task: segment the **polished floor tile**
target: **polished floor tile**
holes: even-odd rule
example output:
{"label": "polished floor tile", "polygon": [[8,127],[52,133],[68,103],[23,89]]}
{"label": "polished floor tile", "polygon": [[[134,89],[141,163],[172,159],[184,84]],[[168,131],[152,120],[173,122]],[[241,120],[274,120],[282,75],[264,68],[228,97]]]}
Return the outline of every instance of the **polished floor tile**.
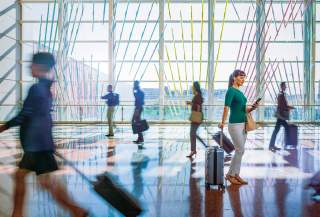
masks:
{"label": "polished floor tile", "polygon": [[[205,150],[201,144],[197,144],[198,153],[192,161],[186,158],[190,148],[189,141],[189,127],[181,125],[153,125],[145,135],[144,149],[138,149],[137,145],[131,142],[136,139],[129,126],[118,125],[116,130],[115,137],[111,139],[105,138],[106,126],[65,126],[54,127],[54,135],[58,151],[75,164],[82,171],[93,180],[97,174],[108,172],[125,188],[140,200],[145,210],[141,216],[162,217],[202,217],[221,216],[228,217],[236,216],[253,217],[264,216],[268,217],[279,216],[283,217],[319,216],[320,210],[320,204],[311,200],[312,190],[304,189],[305,184],[315,171],[320,170],[320,131],[317,126],[309,125],[300,125],[299,130],[299,146],[295,149],[287,149],[274,153],[267,150],[273,127],[265,127],[249,134],[241,169],[241,176],[248,180],[249,184],[241,187],[228,184],[224,193],[213,188],[206,191],[204,178]],[[10,216],[12,205],[12,190],[13,186],[12,175],[21,156],[22,152],[19,146],[17,129],[12,129],[0,135],[0,217]],[[61,168],[56,174],[66,185],[72,197],[83,206],[89,209],[96,217],[105,216],[116,217],[121,215],[95,194],[90,185],[77,174],[70,167],[59,160]],[[68,213],[60,208],[48,193],[41,190],[38,186],[34,175],[30,175],[27,180],[26,217],[69,217]],[[216,145],[210,136],[219,129],[213,127],[199,129],[199,134],[209,145]],[[283,147],[283,129],[277,137],[277,147]],[[230,162],[225,162],[225,172],[227,172]]]}

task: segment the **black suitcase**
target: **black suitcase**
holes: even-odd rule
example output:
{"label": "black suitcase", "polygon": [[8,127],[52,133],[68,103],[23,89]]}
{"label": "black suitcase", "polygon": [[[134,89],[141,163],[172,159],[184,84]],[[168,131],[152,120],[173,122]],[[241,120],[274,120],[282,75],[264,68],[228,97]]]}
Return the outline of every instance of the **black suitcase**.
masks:
{"label": "black suitcase", "polygon": [[107,173],[102,174],[97,176],[97,181],[92,181],[85,175],[71,162],[65,158],[59,153],[55,151],[55,155],[62,159],[65,163],[72,167],[76,172],[92,185],[96,193],[100,195],[104,200],[110,204],[122,214],[127,217],[135,217],[139,215],[143,210],[138,200],[136,199],[130,194],[118,183]]}
{"label": "black suitcase", "polygon": [[141,133],[149,129],[149,126],[146,120],[142,120],[140,121],[134,121],[132,124],[132,129],[134,134]]}
{"label": "black suitcase", "polygon": [[289,124],[288,127],[288,135],[285,135],[285,145],[288,146],[295,147],[293,148],[297,147],[298,139],[298,128],[297,126],[293,124]]}
{"label": "black suitcase", "polygon": [[[229,154],[235,149],[233,144],[229,138],[221,131],[220,131],[216,133],[211,137],[216,141],[214,142],[217,142],[224,151]],[[222,134],[222,145],[220,142],[221,136]]]}
{"label": "black suitcase", "polygon": [[314,189],[315,192],[312,195],[312,199],[317,202],[320,202],[320,171],[317,172],[311,177],[309,181],[305,187],[306,189],[310,188]]}

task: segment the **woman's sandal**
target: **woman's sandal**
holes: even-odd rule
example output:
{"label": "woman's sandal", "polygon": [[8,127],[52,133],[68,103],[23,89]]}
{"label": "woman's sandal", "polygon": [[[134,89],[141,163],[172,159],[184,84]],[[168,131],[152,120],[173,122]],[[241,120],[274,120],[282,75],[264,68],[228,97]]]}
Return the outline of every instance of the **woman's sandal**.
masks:
{"label": "woman's sandal", "polygon": [[231,184],[239,185],[243,184],[237,180],[235,176],[227,175],[226,175],[225,179],[229,181]]}
{"label": "woman's sandal", "polygon": [[242,184],[246,185],[249,183],[247,181],[243,180],[240,176],[236,175],[235,178]]}

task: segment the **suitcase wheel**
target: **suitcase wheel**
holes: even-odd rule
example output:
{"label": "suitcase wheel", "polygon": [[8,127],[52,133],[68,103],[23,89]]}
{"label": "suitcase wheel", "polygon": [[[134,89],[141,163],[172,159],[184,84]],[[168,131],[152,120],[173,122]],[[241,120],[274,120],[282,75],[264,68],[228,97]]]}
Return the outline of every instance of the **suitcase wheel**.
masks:
{"label": "suitcase wheel", "polygon": [[206,183],[205,186],[206,190],[210,190],[210,184]]}
{"label": "suitcase wheel", "polygon": [[223,185],[219,185],[218,188],[219,191],[225,192],[225,186]]}

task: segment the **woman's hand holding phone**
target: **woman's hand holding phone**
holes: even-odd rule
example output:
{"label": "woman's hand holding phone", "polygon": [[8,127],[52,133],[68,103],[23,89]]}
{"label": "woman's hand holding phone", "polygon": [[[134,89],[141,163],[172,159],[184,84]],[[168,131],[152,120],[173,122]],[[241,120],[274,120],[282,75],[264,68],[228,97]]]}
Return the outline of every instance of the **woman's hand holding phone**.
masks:
{"label": "woman's hand holding phone", "polygon": [[260,102],[262,98],[258,98],[252,106],[253,110],[254,110],[259,106],[259,102]]}

